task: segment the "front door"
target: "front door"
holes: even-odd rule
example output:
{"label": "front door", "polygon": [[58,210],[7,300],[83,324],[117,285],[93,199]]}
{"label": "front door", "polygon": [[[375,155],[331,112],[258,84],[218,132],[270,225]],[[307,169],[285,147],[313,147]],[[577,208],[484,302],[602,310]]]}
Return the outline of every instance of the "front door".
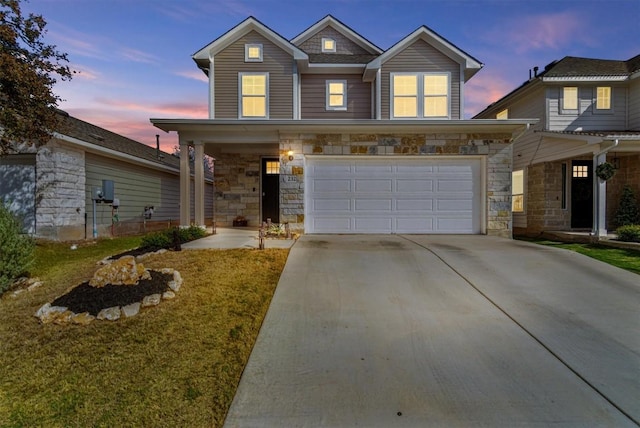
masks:
{"label": "front door", "polygon": [[269,219],[274,223],[279,223],[279,181],[280,163],[278,158],[262,158],[262,220],[263,222]]}
{"label": "front door", "polygon": [[572,161],[571,196],[571,228],[591,228],[593,224],[593,165],[592,161]]}

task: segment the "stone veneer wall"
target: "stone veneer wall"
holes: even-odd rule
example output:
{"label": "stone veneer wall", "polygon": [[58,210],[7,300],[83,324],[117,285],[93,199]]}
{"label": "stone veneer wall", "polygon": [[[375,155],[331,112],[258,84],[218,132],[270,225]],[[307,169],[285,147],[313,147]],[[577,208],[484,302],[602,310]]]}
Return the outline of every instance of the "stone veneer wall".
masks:
{"label": "stone veneer wall", "polygon": [[214,218],[218,226],[231,226],[235,217],[242,216],[246,218],[249,226],[258,226],[260,222],[260,154],[223,154],[217,157],[214,170],[215,192],[215,199]]}
{"label": "stone veneer wall", "polygon": [[[563,180],[562,171],[562,161],[535,164],[527,168],[527,184],[525,200],[525,210],[527,218],[526,235],[535,235],[547,230],[566,230],[570,229],[571,218],[569,209],[562,209],[562,184]],[[563,162],[570,168],[571,162]]]}
{"label": "stone veneer wall", "polygon": [[75,240],[84,239],[85,229],[85,151],[68,147],[52,141],[37,152],[36,175],[37,184],[36,193],[36,236],[49,239],[60,240]]}
{"label": "stone veneer wall", "polygon": [[[606,208],[607,216],[607,229],[611,231],[615,230],[617,226],[614,221],[616,213],[618,209],[624,185],[630,185],[635,192],[636,197],[640,203],[640,155],[622,156],[618,157],[619,163],[619,168],[615,175],[607,182],[607,204]],[[611,162],[614,155],[608,154],[608,161]]]}
{"label": "stone veneer wall", "polygon": [[[486,193],[487,221],[487,234],[507,237],[511,237],[511,181],[512,147],[510,143],[511,134],[405,134],[400,135],[382,134],[281,134],[280,139],[281,166],[280,185],[280,199],[281,222],[288,222],[293,230],[304,230],[304,155],[412,156],[465,155],[486,155],[487,183]],[[294,158],[291,162],[286,159],[286,155],[291,149],[294,153]]]}

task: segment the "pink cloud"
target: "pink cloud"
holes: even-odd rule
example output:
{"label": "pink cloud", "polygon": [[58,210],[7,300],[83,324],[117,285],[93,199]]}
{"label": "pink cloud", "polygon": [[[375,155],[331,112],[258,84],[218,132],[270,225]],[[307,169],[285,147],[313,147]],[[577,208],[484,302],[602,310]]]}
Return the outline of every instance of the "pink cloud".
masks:
{"label": "pink cloud", "polygon": [[205,104],[183,103],[146,104],[135,103],[127,100],[123,100],[103,98],[99,98],[95,101],[103,106],[107,106],[116,110],[120,111],[141,112],[150,117],[154,115],[188,118],[198,118],[203,119],[208,117],[208,106]]}
{"label": "pink cloud", "polygon": [[465,117],[469,118],[480,112],[489,105],[498,100],[514,89],[514,85],[506,79],[502,78],[496,74],[483,74],[474,77],[469,83],[465,85]]}
{"label": "pink cloud", "polygon": [[187,71],[179,71],[174,73],[175,75],[189,79],[191,79],[203,82],[208,83],[208,77],[200,70],[191,70]]}
{"label": "pink cloud", "polygon": [[146,52],[141,51],[136,49],[128,48],[124,48],[119,52],[124,58],[130,61],[135,62],[149,64],[158,64],[158,58]]}

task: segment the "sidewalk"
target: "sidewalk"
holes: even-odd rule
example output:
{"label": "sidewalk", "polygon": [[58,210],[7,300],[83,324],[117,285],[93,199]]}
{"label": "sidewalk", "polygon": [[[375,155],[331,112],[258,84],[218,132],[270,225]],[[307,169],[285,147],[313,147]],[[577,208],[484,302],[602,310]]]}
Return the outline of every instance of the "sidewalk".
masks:
{"label": "sidewalk", "polygon": [[[245,248],[258,248],[259,244],[258,237],[258,229],[245,227],[235,228],[223,228],[217,227],[216,234],[200,239],[183,244],[182,249],[222,249]],[[265,248],[281,248],[286,249],[291,247],[297,240],[292,239],[265,239]]]}

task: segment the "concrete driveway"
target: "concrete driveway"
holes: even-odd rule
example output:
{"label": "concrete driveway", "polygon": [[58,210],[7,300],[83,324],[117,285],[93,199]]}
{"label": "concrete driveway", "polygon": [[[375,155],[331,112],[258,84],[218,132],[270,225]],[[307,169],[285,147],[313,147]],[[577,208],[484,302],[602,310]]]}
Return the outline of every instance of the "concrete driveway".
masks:
{"label": "concrete driveway", "polygon": [[284,427],[565,426],[637,426],[640,419],[640,277],[572,252],[486,236],[421,236],[305,235],[293,246],[280,282],[226,420],[225,427]]}

